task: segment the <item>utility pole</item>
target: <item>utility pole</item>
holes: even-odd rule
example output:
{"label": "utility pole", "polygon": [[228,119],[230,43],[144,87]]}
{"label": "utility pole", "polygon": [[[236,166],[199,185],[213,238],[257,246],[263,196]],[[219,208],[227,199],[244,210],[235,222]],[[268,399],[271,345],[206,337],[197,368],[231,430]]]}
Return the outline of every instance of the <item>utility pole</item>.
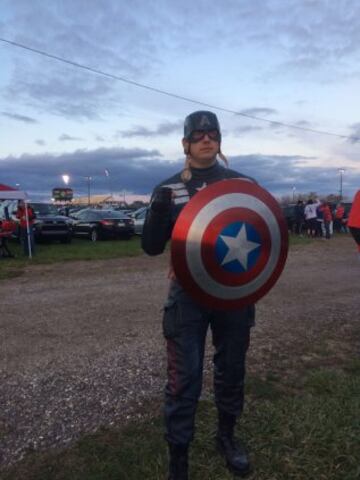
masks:
{"label": "utility pole", "polygon": [[339,169],[340,179],[340,184],[339,195],[339,199],[340,203],[342,201],[343,183],[343,174],[345,173],[345,169],[341,168]]}

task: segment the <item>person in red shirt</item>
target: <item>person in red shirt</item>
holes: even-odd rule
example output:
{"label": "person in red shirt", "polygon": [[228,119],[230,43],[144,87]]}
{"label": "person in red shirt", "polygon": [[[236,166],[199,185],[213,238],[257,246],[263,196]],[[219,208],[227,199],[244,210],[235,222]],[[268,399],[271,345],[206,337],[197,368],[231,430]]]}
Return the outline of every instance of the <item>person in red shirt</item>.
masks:
{"label": "person in red shirt", "polygon": [[332,215],[331,210],[327,202],[325,200],[319,208],[323,218],[323,223],[325,232],[325,236],[326,240],[331,238],[330,231],[330,225],[332,221]]}
{"label": "person in red shirt", "polygon": [[7,241],[10,236],[15,229],[15,222],[11,221],[12,220],[5,219],[1,220],[0,218],[0,257],[6,257],[13,258],[14,256],[11,252],[8,247]]}
{"label": "person in red shirt", "polygon": [[345,213],[345,211],[344,207],[342,203],[339,203],[336,207],[334,222],[334,228],[337,233],[345,232],[344,231],[344,226],[343,222]]}
{"label": "person in red shirt", "polygon": [[[16,212],[16,216],[19,220],[20,232],[20,239],[24,249],[24,253],[27,257],[29,254],[29,243],[31,248],[31,253],[34,254],[34,240],[33,225],[36,215],[30,205],[26,205],[24,201],[20,200],[18,206],[18,208]],[[28,230],[27,226],[27,219],[29,228]]]}
{"label": "person in red shirt", "polygon": [[351,210],[349,215],[348,224],[349,229],[358,247],[359,261],[360,259],[360,190],[358,190],[355,196],[353,201]]}

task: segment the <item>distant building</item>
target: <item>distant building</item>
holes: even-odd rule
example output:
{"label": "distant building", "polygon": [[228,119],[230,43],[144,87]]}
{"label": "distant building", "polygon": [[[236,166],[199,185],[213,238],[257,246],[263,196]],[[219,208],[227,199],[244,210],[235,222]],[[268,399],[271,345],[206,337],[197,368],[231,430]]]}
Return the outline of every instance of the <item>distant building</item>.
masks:
{"label": "distant building", "polygon": [[[97,205],[101,204],[108,205],[117,205],[125,208],[131,204],[131,205],[135,204],[135,206],[139,204],[141,206],[149,203],[150,199],[150,195],[137,195],[133,194],[119,195],[114,194],[112,195],[90,195],[90,205]],[[74,205],[88,205],[89,199],[87,195],[86,196],[78,197],[73,198],[72,202],[70,202]]]}

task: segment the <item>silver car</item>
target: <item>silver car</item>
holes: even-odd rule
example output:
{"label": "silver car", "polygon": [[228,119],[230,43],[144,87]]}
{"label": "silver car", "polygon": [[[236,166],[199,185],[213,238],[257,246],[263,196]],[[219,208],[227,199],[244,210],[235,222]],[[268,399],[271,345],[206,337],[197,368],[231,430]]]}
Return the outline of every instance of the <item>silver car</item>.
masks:
{"label": "silver car", "polygon": [[142,207],[136,211],[132,214],[132,217],[134,221],[134,233],[138,235],[142,235],[143,228],[147,210],[148,207]]}

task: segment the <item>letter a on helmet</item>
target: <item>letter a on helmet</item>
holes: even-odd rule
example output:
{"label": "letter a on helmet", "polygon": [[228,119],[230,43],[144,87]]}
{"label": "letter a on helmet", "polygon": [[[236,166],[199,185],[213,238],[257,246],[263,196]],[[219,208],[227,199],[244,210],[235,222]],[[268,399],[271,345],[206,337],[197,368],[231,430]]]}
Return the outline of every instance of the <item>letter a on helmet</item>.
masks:
{"label": "letter a on helmet", "polygon": [[[188,140],[190,139],[193,132],[197,130],[205,131],[214,130],[218,130],[219,134],[221,134],[219,122],[217,116],[213,112],[207,111],[196,111],[187,116],[184,123],[184,138]],[[220,138],[221,141],[221,135]]]}

